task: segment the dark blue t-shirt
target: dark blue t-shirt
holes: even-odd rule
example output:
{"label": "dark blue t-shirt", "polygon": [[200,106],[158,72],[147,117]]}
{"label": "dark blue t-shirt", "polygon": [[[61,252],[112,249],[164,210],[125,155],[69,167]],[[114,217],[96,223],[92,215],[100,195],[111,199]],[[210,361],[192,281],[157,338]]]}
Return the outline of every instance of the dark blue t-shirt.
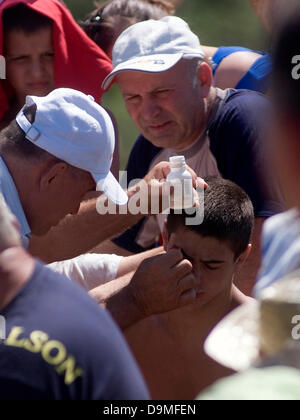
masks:
{"label": "dark blue t-shirt", "polygon": [[6,339],[0,343],[0,399],[20,399],[113,400],[149,399],[149,395],[140,373],[120,332],[107,312],[99,308],[97,303],[85,292],[65,278],[37,262],[33,275],[7,307],[0,313],[6,319]]}
{"label": "dark blue t-shirt", "polygon": [[[263,134],[263,119],[267,119],[269,108],[269,103],[265,96],[254,91],[227,89],[223,98],[216,106],[208,122],[207,129],[210,145],[210,150],[216,161],[219,172],[223,178],[231,180],[244,189],[251,199],[254,207],[255,217],[269,217],[283,210],[280,194],[272,176],[266,172],[266,142]],[[163,149],[153,146],[144,136],[139,136],[132,149],[127,166],[127,178],[129,183],[132,179],[142,179],[147,173],[153,160],[157,158]],[[143,226],[145,218],[114,240],[117,245],[132,252],[139,252],[144,250],[136,241]],[[197,173],[201,178],[210,175],[205,173]]]}

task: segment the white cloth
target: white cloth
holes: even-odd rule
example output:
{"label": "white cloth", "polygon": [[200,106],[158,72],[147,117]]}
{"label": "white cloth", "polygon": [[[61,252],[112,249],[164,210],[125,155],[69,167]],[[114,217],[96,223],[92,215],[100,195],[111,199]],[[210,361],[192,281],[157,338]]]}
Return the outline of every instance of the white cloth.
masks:
{"label": "white cloth", "polygon": [[120,262],[123,257],[113,254],[84,254],[75,258],[54,263],[48,264],[49,268],[64,275],[74,282],[80,285],[86,290],[90,290],[100,285],[115,279],[117,274],[118,269]]}
{"label": "white cloth", "polygon": [[29,247],[28,246],[31,231],[21,203],[19,195],[13,179],[2,157],[0,157],[0,191],[4,198],[6,203],[19,222],[21,239],[25,248]]}
{"label": "white cloth", "polygon": [[262,289],[267,287],[284,276],[300,268],[300,220],[299,213],[294,209],[269,218],[264,224],[262,236],[262,264],[254,290],[254,296],[258,297]]}

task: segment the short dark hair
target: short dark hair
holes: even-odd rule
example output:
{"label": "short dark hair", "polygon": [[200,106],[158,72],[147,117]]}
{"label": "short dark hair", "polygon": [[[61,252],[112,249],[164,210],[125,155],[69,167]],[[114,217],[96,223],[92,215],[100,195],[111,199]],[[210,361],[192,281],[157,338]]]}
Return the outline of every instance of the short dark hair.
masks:
{"label": "short dark hair", "polygon": [[284,108],[290,114],[298,116],[300,115],[300,79],[293,78],[293,71],[296,71],[296,66],[298,65],[298,73],[300,76],[299,59],[294,64],[292,61],[293,57],[300,55],[299,41],[300,35],[300,9],[299,6],[294,8],[292,13],[290,12],[287,18],[285,18],[276,35],[272,50],[273,62],[273,78],[272,95],[275,101],[275,104],[281,108]]}
{"label": "short dark hair", "polygon": [[116,27],[123,18],[123,29],[139,22],[151,19],[159,19],[163,17],[174,13],[174,7],[170,1],[166,0],[160,0],[156,1],[148,0],[108,0],[87,16],[86,20],[80,24],[81,25],[89,37],[101,48],[107,53],[115,37]]}
{"label": "short dark hair", "polygon": [[[50,154],[42,149],[36,146],[30,141],[26,139],[24,131],[20,128],[15,119],[9,124],[9,125],[0,132],[0,153],[6,154],[12,154],[17,155],[25,159],[48,159],[50,156]],[[36,110],[36,106],[37,105],[33,104],[24,109],[24,113],[29,121],[29,122],[33,123],[35,119]]]}
{"label": "short dark hair", "polygon": [[250,240],[253,227],[254,219],[253,205],[249,197],[239,186],[232,182],[219,177],[205,177],[208,186],[204,193],[204,218],[202,223],[197,225],[185,225],[185,220],[192,216],[187,211],[180,214],[175,214],[173,210],[169,215],[167,221],[167,226],[169,234],[177,230],[179,226],[183,226],[205,237],[213,237],[222,241],[226,241],[232,250],[236,260],[242,252],[246,250]]}
{"label": "short dark hair", "polygon": [[51,27],[53,23],[53,20],[23,4],[18,4],[18,5],[5,9],[2,17],[4,34],[10,31],[15,30],[22,31],[27,34],[31,34],[42,29],[46,27]]}

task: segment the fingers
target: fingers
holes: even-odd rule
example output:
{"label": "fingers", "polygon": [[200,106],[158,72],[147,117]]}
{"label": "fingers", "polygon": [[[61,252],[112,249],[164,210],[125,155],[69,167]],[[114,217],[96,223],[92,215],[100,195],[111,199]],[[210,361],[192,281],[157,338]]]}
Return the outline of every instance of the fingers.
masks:
{"label": "fingers", "polygon": [[178,282],[178,290],[180,295],[185,292],[192,289],[196,291],[201,291],[201,282],[195,277],[194,273],[190,272],[190,273],[182,277],[181,278]]}
{"label": "fingers", "polygon": [[167,266],[171,268],[175,266],[181,261],[183,260],[183,256],[181,250],[178,248],[172,248],[165,254],[161,256],[162,262],[163,263]]}
{"label": "fingers", "polygon": [[180,294],[179,297],[178,302],[179,306],[182,306],[187,304],[192,303],[196,300],[197,296],[197,292],[202,292],[201,283],[200,281],[196,279],[195,274],[191,273],[179,280],[178,289]]}
{"label": "fingers", "polygon": [[167,226],[166,220],[165,219],[162,233],[163,244],[164,250],[165,251],[167,252],[169,248],[168,246],[169,242],[169,238]]}
{"label": "fingers", "polygon": [[[151,179],[156,179],[160,181],[161,181],[165,180],[170,171],[170,169],[169,162],[165,161],[162,161],[154,166],[149,172],[146,176],[145,178],[148,182]],[[194,188],[200,187],[205,189],[208,185],[207,184],[202,178],[198,177],[194,170],[192,169],[187,165],[186,164],[186,169],[191,173],[193,181],[193,184]]]}
{"label": "fingers", "polygon": [[199,177],[197,177],[196,183],[196,187],[202,188],[206,189],[208,186],[208,184],[204,181],[205,180]]}
{"label": "fingers", "polygon": [[196,298],[196,293],[195,289],[189,289],[181,294],[179,300],[179,306],[183,306],[188,304],[193,303]]}
{"label": "fingers", "polygon": [[193,194],[194,202],[193,207],[199,207],[200,205],[200,201],[199,196],[196,190],[194,188],[193,190]]}
{"label": "fingers", "polygon": [[160,181],[165,180],[170,171],[169,162],[163,161],[154,166],[145,177],[144,179],[148,182],[152,179],[156,179]]}
{"label": "fingers", "polygon": [[175,249],[179,247],[175,246],[176,238],[176,237],[175,233],[171,233],[170,237],[169,235],[168,242],[167,251],[168,253],[171,249]]}
{"label": "fingers", "polygon": [[197,174],[193,171],[195,170],[191,169],[188,165],[186,165],[186,169],[191,173],[193,182],[193,187],[196,188],[198,184],[197,183]]}
{"label": "fingers", "polygon": [[193,268],[192,264],[189,260],[185,259],[183,259],[173,267],[174,273],[174,280],[177,280],[178,284],[182,281],[183,278],[192,272]]}

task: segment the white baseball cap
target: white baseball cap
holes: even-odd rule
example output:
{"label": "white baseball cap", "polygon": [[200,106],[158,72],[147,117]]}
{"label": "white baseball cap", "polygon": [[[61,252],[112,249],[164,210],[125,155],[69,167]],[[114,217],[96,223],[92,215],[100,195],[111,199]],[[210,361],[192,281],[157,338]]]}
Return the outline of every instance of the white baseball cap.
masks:
{"label": "white baseball cap", "polygon": [[[26,104],[16,116],[16,122],[25,133],[25,137],[34,144],[54,156],[80,169],[90,172],[97,185],[97,190],[103,191],[107,197],[117,204],[122,205],[128,201],[127,195],[110,171],[115,142],[115,132],[110,116],[102,107],[95,102],[93,97],[69,88],[61,88],[53,91],[44,97],[26,96]],[[24,113],[24,108],[34,104],[37,108],[34,122],[30,123]]]}
{"label": "white baseball cap", "polygon": [[138,23],[127,28],[118,38],[115,43],[113,50],[113,65],[114,69],[103,81],[102,88],[106,90],[109,87],[117,73],[130,70],[154,73],[166,71],[172,67],[182,58],[192,58],[197,57],[204,59],[205,55],[201,48],[199,39],[190,29],[187,23],[179,17],[171,16],[166,16],[159,20],[149,20]]}

